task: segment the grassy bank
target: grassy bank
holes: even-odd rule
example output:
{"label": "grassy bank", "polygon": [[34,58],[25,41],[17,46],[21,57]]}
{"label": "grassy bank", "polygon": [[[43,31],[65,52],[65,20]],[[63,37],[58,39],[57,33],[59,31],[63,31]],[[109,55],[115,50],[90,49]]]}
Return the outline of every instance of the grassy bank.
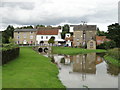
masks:
{"label": "grassy bank", "polygon": [[38,53],[34,51],[30,48],[25,47],[20,49],[20,56],[16,59],[3,66],[3,76],[2,80],[3,82],[2,84],[3,88],[64,88],[64,87],[61,83],[57,76],[58,74],[58,69],[55,65],[51,63],[49,58],[43,56],[38,54]]}
{"label": "grassy bank", "polygon": [[116,59],[111,57],[112,56],[105,55],[104,58],[105,60],[114,65],[118,67],[120,67],[120,61]]}
{"label": "grassy bank", "polygon": [[104,59],[108,61],[110,63],[116,66],[120,67],[120,49],[116,48],[114,49],[112,49],[107,51],[107,55],[104,56]]}
{"label": "grassy bank", "polygon": [[64,54],[69,55],[82,54],[96,52],[101,53],[102,52],[106,52],[106,50],[97,49],[95,50],[91,50],[79,48],[75,48],[67,47],[52,47],[53,51],[53,53],[58,54]]}

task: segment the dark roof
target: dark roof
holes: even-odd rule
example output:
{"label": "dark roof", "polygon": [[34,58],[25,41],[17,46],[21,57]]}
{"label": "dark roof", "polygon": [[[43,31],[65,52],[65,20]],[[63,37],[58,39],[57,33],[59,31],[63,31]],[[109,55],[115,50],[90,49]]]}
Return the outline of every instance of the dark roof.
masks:
{"label": "dark roof", "polygon": [[74,30],[76,31],[83,30],[89,31],[90,30],[96,30],[97,28],[97,26],[95,25],[71,25],[74,26]]}
{"label": "dark roof", "polygon": [[16,29],[13,31],[18,32],[18,31],[21,32],[28,32],[33,31],[37,31],[37,29]]}
{"label": "dark roof", "polygon": [[60,30],[57,29],[50,29],[46,30],[41,30],[37,31],[37,35],[58,35],[58,31]]}

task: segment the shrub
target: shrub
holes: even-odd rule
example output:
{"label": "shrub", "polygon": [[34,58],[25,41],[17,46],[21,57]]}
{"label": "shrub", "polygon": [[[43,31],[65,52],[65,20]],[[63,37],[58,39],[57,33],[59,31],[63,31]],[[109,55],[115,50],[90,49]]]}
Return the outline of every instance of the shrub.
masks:
{"label": "shrub", "polygon": [[97,46],[98,49],[111,49],[116,47],[116,43],[114,41],[110,41],[106,42],[105,40],[105,42]]}
{"label": "shrub", "polygon": [[13,44],[3,44],[2,47],[2,51],[1,49],[2,53],[1,51],[2,55],[2,64],[5,64],[10,61],[18,57],[19,55],[19,51],[20,51],[18,46]]}
{"label": "shrub", "polygon": [[116,49],[112,49],[108,50],[108,53],[107,54],[112,57],[118,60],[120,60],[120,48],[114,48]]}

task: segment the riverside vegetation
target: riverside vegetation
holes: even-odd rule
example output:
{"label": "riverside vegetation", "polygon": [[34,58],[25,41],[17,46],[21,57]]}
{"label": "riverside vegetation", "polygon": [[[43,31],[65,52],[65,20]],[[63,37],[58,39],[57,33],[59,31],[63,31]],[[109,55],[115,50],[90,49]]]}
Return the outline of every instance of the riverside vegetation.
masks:
{"label": "riverside vegetation", "polygon": [[58,74],[58,69],[56,65],[52,63],[51,64],[50,58],[45,57],[40,54],[36,53],[38,52],[33,51],[31,47],[23,47],[21,48],[20,49],[20,53],[19,57],[12,61],[4,65],[3,66],[3,70],[2,87],[5,88],[65,88],[60,81],[57,76]]}
{"label": "riverside vegetation", "polygon": [[106,60],[110,63],[115,65],[116,66],[120,67],[120,48],[116,48],[108,50],[106,55],[104,56],[105,60]]}

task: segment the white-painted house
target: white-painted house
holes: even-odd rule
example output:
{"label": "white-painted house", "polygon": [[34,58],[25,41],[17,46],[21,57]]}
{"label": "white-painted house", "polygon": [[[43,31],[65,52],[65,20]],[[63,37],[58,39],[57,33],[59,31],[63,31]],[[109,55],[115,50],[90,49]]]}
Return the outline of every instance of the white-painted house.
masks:
{"label": "white-painted house", "polygon": [[65,40],[61,39],[61,29],[55,28],[51,28],[47,29],[49,28],[43,28],[45,29],[41,29],[37,31],[36,40],[37,44],[41,44],[48,45],[48,42],[49,40],[52,36],[55,37],[55,44],[57,45],[61,44],[59,43],[64,41]]}

